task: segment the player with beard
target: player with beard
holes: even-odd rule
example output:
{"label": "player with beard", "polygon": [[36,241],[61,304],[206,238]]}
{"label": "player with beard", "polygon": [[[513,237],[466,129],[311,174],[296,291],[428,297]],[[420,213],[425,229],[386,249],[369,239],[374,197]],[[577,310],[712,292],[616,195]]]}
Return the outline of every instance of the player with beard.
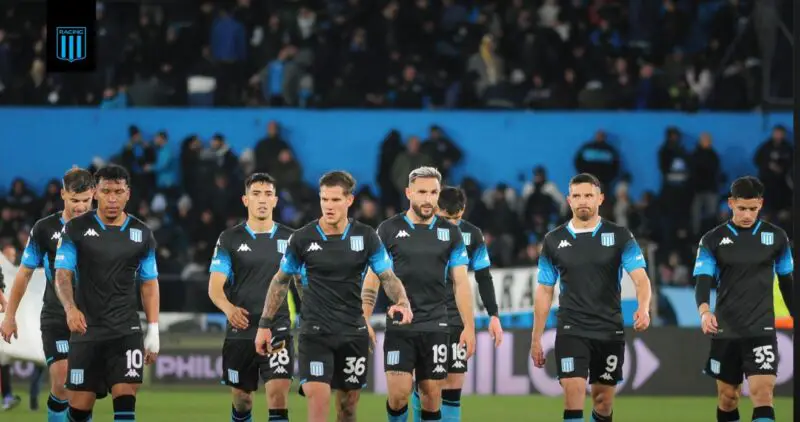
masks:
{"label": "player with beard", "polygon": [[[64,225],[55,258],[55,281],[57,294],[64,308],[71,335],[69,345],[67,387],[70,391],[68,417],[69,422],[84,422],[90,420],[97,396],[96,391],[109,385],[113,399],[114,421],[135,421],[136,394],[143,379],[143,365],[154,361],[159,350],[158,318],[160,301],[154,235],[145,223],[125,212],[125,207],[130,197],[130,176],[124,168],[112,164],[98,170],[95,175],[97,209],[72,219]],[[138,311],[140,298],[148,324],[147,333],[143,336]]]}
{"label": "player with beard", "polygon": [[[68,401],[68,392],[65,387],[66,380],[70,333],[64,310],[57,297],[53,281],[57,245],[60,239],[63,226],[69,221],[84,214],[91,209],[95,183],[94,178],[89,171],[74,167],[63,175],[61,197],[64,202],[64,210],[43,218],[34,224],[9,296],[9,304],[0,331],[4,340],[10,343],[18,334],[16,314],[35,269],[43,266],[47,282],[45,288],[40,320],[43,349],[50,376],[51,384],[50,394],[47,402],[49,422],[60,422],[66,420]],[[97,391],[102,395],[106,391]]]}
{"label": "player with beard", "polygon": [[397,304],[388,310],[390,314],[398,316],[402,324],[408,324],[413,317],[403,285],[392,270],[392,262],[376,233],[371,227],[347,217],[348,211],[354,200],[355,179],[347,172],[333,171],[322,176],[319,182],[322,217],[298,230],[291,236],[279,269],[270,283],[255,341],[256,350],[261,356],[278,350],[273,343],[273,331],[278,328],[276,314],[285,301],[290,282],[296,275],[302,279],[302,324],[298,347],[298,356],[301,388],[300,392],[308,398],[308,422],[325,422],[329,413],[331,390],[336,390],[337,421],[342,422],[356,421],[356,409],[361,390],[366,384],[368,355],[370,348],[368,325],[362,312],[361,284],[366,267],[378,274],[388,297]]}
{"label": "player with beard", "polygon": [[[456,347],[464,352],[464,362],[474,353],[475,335],[472,292],[467,271],[469,260],[460,229],[445,218],[438,218],[436,212],[441,186],[441,175],[437,169],[430,167],[420,167],[410,172],[406,195],[411,204],[408,210],[385,221],[378,227],[378,235],[391,256],[398,276],[404,281],[415,317],[410,325],[400,326],[387,314],[387,329],[384,345],[384,360],[388,391],[387,410],[389,422],[407,420],[409,398],[416,378],[421,397],[421,421],[441,421],[442,381],[447,378],[450,356],[450,343],[457,343]],[[369,319],[372,315],[379,287],[375,275],[368,272],[362,291],[364,302],[364,315]],[[455,289],[455,300],[463,328],[458,339],[451,339],[447,310],[448,292]]]}
{"label": "player with beard", "polygon": [[278,201],[274,178],[265,173],[253,173],[245,182],[245,195],[241,198],[248,212],[247,221],[221,232],[210,267],[209,296],[212,301],[228,318],[228,327],[222,351],[223,361],[223,383],[231,387],[233,404],[231,418],[233,422],[246,421],[252,418],[252,392],[257,391],[261,378],[266,382],[265,386],[270,422],[285,422],[289,421],[288,398],[294,366],[292,339],[289,334],[291,325],[289,308],[286,302],[282,304],[276,316],[274,344],[281,343],[287,345],[275,353],[264,357],[257,354],[253,346],[257,328],[257,322],[265,300],[269,281],[276,273],[293,230],[273,221],[273,211]]}
{"label": "player with beard", "polygon": [[541,340],[551,307],[556,281],[561,283],[555,345],[558,377],[564,391],[565,407],[562,420],[573,422],[582,421],[588,375],[593,403],[592,421],[600,422],[611,421],[613,402],[617,383],[621,381],[624,358],[624,333],[621,306],[620,283],[623,269],[628,272],[635,285],[639,308],[634,315],[634,330],[643,331],[650,325],[649,311],[651,296],[650,280],[645,270],[646,262],[638,244],[628,229],[601,218],[598,213],[604,198],[597,177],[583,172],[570,180],[568,202],[573,213],[571,220],[546,234],[538,265],[538,281],[534,298],[534,326],[532,336],[531,356],[536,367],[543,368],[546,363]]}

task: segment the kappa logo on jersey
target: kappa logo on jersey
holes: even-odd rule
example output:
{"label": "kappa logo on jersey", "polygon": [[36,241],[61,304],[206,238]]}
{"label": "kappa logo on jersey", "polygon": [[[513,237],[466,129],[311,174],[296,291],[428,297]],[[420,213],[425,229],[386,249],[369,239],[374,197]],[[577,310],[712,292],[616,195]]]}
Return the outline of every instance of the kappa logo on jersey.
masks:
{"label": "kappa logo on jersey", "polygon": [[134,369],[129,369],[125,376],[129,378],[138,378],[139,376],[139,372]]}
{"label": "kappa logo on jersey", "polygon": [[446,228],[437,228],[437,238],[441,241],[442,241],[446,242],[450,240],[450,230]]}
{"label": "kappa logo on jersey", "polygon": [[288,374],[287,370],[282,366],[278,366],[273,372],[275,373],[273,374]]}
{"label": "kappa logo on jersey", "polygon": [[350,241],[350,246],[352,251],[358,252],[363,251],[364,247],[364,243],[363,236],[351,236]]}
{"label": "kappa logo on jersey", "polygon": [[436,366],[432,372],[435,373],[446,373],[446,371],[442,365],[436,365]]}
{"label": "kappa logo on jersey", "polygon": [[359,378],[354,375],[352,375],[345,380],[345,381],[349,383],[359,384]]}
{"label": "kappa logo on jersey", "polygon": [[471,243],[471,233],[462,232],[462,236],[463,242],[465,245],[465,246],[469,246]]}
{"label": "kappa logo on jersey", "polygon": [[307,252],[316,251],[321,251],[322,249],[322,248],[318,243],[314,242],[313,241],[309,247],[308,246]]}
{"label": "kappa logo on jersey", "polygon": [[607,381],[611,381],[613,380],[612,376],[608,373],[604,373],[598,378],[600,378]]}
{"label": "kappa logo on jersey", "polygon": [[761,365],[759,369],[764,370],[771,370],[773,369],[772,365],[768,362],[765,362],[765,363]]}
{"label": "kappa logo on jersey", "polygon": [[237,252],[248,252],[252,251],[249,246],[245,243],[243,243],[238,247]]}
{"label": "kappa logo on jersey", "polygon": [[74,385],[79,385],[83,384],[84,380],[84,370],[82,369],[72,369],[70,372],[70,383]]}
{"label": "kappa logo on jersey", "polygon": [[562,240],[557,247],[557,249],[563,248],[571,246],[571,243],[566,240]]}
{"label": "kappa logo on jersey", "polygon": [[401,230],[397,233],[396,238],[407,238],[411,236],[405,231],[405,230]]}
{"label": "kappa logo on jersey", "polygon": [[89,228],[84,234],[84,237],[99,237],[99,235],[93,228]]}
{"label": "kappa logo on jersey", "polygon": [[614,246],[615,242],[615,237],[614,233],[602,233],[601,236],[601,245],[607,247],[609,247]]}
{"label": "kappa logo on jersey", "polygon": [[771,232],[762,232],[761,235],[761,244],[769,246],[774,244],[774,234]]}
{"label": "kappa logo on jersey", "polygon": [[278,239],[280,240],[277,240],[277,249],[278,253],[283,254],[285,254],[287,247],[288,243],[287,240],[282,239]]}
{"label": "kappa logo on jersey", "polygon": [[60,340],[55,342],[57,352],[63,354],[67,354],[69,351],[69,341],[65,340]]}
{"label": "kappa logo on jersey", "polygon": [[324,372],[324,366],[322,362],[316,361],[312,361],[309,365],[310,375],[317,377],[323,376]]}
{"label": "kappa logo on jersey", "polygon": [[142,241],[142,231],[139,229],[131,229],[129,230],[129,234],[130,240],[131,240],[136,243],[141,243]]}
{"label": "kappa logo on jersey", "polygon": [[457,369],[461,369],[465,367],[464,363],[460,360],[456,360],[453,364],[452,367]]}
{"label": "kappa logo on jersey", "polygon": [[721,241],[719,245],[727,245],[735,243],[728,237],[724,237]]}
{"label": "kappa logo on jersey", "polygon": [[60,240],[61,236],[61,233],[59,232],[54,232],[52,236],[51,235],[51,240]]}

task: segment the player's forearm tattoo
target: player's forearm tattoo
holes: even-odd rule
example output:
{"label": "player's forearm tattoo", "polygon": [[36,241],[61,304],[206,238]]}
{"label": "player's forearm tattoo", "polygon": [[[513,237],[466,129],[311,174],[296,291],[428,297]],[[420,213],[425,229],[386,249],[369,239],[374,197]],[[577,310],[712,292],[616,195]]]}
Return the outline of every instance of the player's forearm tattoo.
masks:
{"label": "player's forearm tattoo", "polygon": [[294,277],[279,270],[275,275],[271,281],[265,302],[262,318],[271,319],[275,315],[288,294],[289,284]]}
{"label": "player's forearm tattoo", "polygon": [[74,294],[72,282],[73,276],[73,272],[68,270],[60,269],[56,269],[56,292],[59,299],[66,310],[76,307],[74,300]]}
{"label": "player's forearm tattoo", "polygon": [[387,270],[378,275],[382,283],[387,296],[391,301],[400,306],[407,306],[409,303],[404,286],[398,277],[391,270]]}
{"label": "player's forearm tattoo", "polygon": [[361,293],[362,304],[370,307],[374,307],[377,299],[378,291],[375,289],[373,289],[365,286]]}

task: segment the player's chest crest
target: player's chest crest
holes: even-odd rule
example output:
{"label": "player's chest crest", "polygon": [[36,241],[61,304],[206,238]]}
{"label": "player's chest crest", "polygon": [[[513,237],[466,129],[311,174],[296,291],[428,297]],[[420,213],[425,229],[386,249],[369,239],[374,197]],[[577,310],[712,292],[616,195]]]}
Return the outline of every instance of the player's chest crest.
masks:
{"label": "player's chest crest", "polygon": [[756,234],[746,233],[741,233],[737,236],[735,235],[723,236],[720,240],[716,241],[716,255],[720,264],[743,264],[748,265],[767,264],[771,265],[777,257],[777,251],[773,232],[761,232]]}
{"label": "player's chest crest", "polygon": [[361,268],[366,264],[367,254],[364,237],[359,235],[353,235],[343,239],[332,239],[322,240],[320,239],[309,242],[304,249],[304,259],[309,265],[331,263],[338,263],[342,265],[352,264],[355,267]]}
{"label": "player's chest crest", "polygon": [[449,229],[445,228],[418,228],[412,229],[408,228],[404,228],[399,230],[390,243],[390,250],[395,254],[401,254],[412,258],[433,257],[447,257],[451,247],[451,233]]}
{"label": "player's chest crest", "polygon": [[98,228],[89,228],[84,230],[80,244],[80,253],[85,255],[103,257],[104,262],[126,260],[141,255],[145,243],[136,240],[141,239],[142,233],[140,229],[130,229],[127,231],[109,230],[105,230]]}
{"label": "player's chest crest", "polygon": [[591,233],[578,233],[575,237],[567,236],[558,241],[556,245],[556,255],[560,261],[572,265],[580,265],[584,264],[591,265],[603,265],[618,259],[620,252],[617,236],[613,233],[599,233],[593,236]]}

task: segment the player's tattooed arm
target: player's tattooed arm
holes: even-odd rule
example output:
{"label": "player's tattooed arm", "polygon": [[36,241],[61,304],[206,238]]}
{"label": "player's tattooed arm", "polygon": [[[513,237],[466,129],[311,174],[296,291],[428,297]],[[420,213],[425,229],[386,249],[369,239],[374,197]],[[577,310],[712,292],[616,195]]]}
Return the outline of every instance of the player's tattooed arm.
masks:
{"label": "player's tattooed arm", "polygon": [[379,288],[379,282],[378,278],[371,269],[369,269],[363,283],[361,295],[362,303],[362,308],[365,318],[369,319],[372,315],[377,299]]}
{"label": "player's tattooed arm", "polygon": [[[404,287],[401,281],[392,270],[387,270],[378,275],[388,298],[394,303],[400,306],[407,307],[409,306],[409,301]],[[377,296],[377,291],[375,291],[375,295]],[[362,297],[363,299],[363,292]]]}
{"label": "player's tattooed arm", "polygon": [[293,275],[288,274],[280,270],[277,271],[270,284],[265,303],[262,315],[262,320],[271,320],[277,312],[283,302],[284,302],[289,290],[289,283],[294,279]]}
{"label": "player's tattooed arm", "polygon": [[73,280],[73,272],[65,269],[56,269],[56,278],[55,282],[57,295],[63,306],[66,312],[76,307],[74,299]]}

